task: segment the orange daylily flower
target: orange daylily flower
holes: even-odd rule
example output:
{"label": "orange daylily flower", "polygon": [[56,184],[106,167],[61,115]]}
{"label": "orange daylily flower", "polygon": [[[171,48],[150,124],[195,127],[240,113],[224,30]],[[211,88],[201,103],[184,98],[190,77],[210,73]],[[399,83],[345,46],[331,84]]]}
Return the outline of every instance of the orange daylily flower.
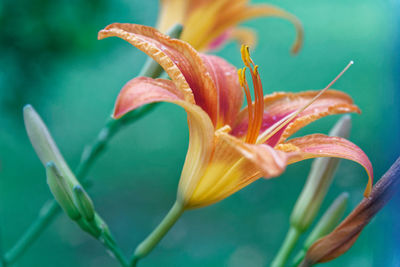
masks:
{"label": "orange daylily flower", "polygon": [[[288,164],[315,157],[338,157],[356,161],[367,170],[369,177],[366,193],[368,196],[372,185],[372,167],[368,158],[361,149],[346,139],[318,134],[287,140],[295,132],[313,121],[327,115],[360,111],[347,94],[335,90],[311,91],[299,93],[274,93],[264,97],[258,67],[254,65],[246,46],[241,51],[246,68],[240,71],[240,80],[236,68],[219,57],[201,54],[184,41],[172,39],[153,28],[140,25],[114,23],[99,32],[99,39],[114,36],[122,38],[147,54],[160,64],[172,80],[143,77],[134,78],[123,87],[117,99],[113,116],[117,119],[129,112],[145,104],[163,101],[179,105],[187,111],[189,130],[189,146],[178,189],[178,200],[187,209],[209,205],[225,198],[261,177],[268,178],[279,176]],[[249,89],[245,75],[246,69],[249,69],[253,80],[255,101],[251,101]],[[242,110],[243,86],[248,106]]]}
{"label": "orange daylily flower", "polygon": [[300,21],[293,15],[275,6],[265,4],[249,5],[247,0],[161,0],[160,14],[157,27],[161,32],[165,32],[177,22],[185,26],[180,39],[190,43],[197,51],[203,51],[217,48],[230,39],[235,39],[242,43],[253,46],[257,37],[252,30],[242,27],[237,27],[236,25],[246,20],[257,17],[280,17],[289,20],[294,24],[297,32],[297,36],[291,52],[295,53],[300,49],[303,38],[303,30]]}

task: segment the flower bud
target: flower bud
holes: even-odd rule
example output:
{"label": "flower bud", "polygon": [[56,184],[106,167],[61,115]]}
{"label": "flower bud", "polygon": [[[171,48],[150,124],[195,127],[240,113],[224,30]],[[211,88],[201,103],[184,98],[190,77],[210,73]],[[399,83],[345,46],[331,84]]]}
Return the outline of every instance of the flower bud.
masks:
{"label": "flower bud", "polygon": [[41,118],[35,110],[31,105],[26,105],[23,110],[25,127],[28,134],[30,140],[35,150],[43,165],[47,168],[46,165],[48,162],[52,162],[56,165],[59,172],[63,178],[69,185],[72,189],[72,186],[79,184],[72,172],[65,161],[52,137],[46,126]]}
{"label": "flower bud", "polygon": [[[316,215],[331,183],[339,162],[340,158],[318,158],[313,161],[311,170],[301,194],[296,203],[292,213],[290,221],[292,227],[296,228],[298,231],[303,232],[310,226]],[[329,134],[331,136],[336,136],[348,138],[351,126],[351,120],[350,116],[346,115],[339,120],[332,129]]]}
{"label": "flower bud", "polygon": [[96,227],[92,222],[89,222],[82,217],[80,219],[76,221],[76,222],[82,230],[88,233],[97,239],[101,234],[101,230]]}
{"label": "flower bud", "polygon": [[92,201],[84,189],[79,185],[75,185],[73,188],[73,201],[83,217],[89,222],[93,221],[95,213],[94,206]]}
{"label": "flower bud", "polygon": [[400,158],[398,158],[392,166],[378,182],[373,188],[369,197],[363,199],[360,203],[332,232],[314,243],[307,252],[304,261],[299,265],[302,267],[312,266],[313,264],[330,261],[338,257],[351,248],[364,228],[383,206],[387,203],[394,193],[400,189]]}
{"label": "flower bud", "polygon": [[346,192],[338,196],[335,200],[325,212],[304,243],[303,248],[295,258],[294,262],[298,263],[293,265],[297,266],[304,257],[306,253],[309,248],[314,242],[334,229],[338,224],[345,211],[348,202],[349,194]]}
{"label": "flower bud", "polygon": [[80,219],[81,215],[77,207],[76,207],[72,198],[72,194],[71,190],[64,177],[63,177],[55,163],[51,161],[46,164],[46,168],[47,182],[52,193],[55,198],[59,204],[65,212],[71,219],[76,221]]}

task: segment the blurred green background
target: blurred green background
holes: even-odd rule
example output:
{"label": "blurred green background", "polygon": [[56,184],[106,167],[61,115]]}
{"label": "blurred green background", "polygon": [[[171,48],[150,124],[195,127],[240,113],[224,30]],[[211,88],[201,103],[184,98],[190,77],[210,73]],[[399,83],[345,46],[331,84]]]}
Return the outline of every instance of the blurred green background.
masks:
{"label": "blurred green background", "polygon": [[[97,31],[113,22],[128,22],[154,26],[158,10],[158,1],[110,0],[79,1],[75,0],[1,0],[0,5],[0,209],[1,244],[5,251],[10,248],[37,215],[39,208],[51,195],[46,184],[44,169],[35,154],[24,131],[21,107],[30,102],[43,117],[69,164],[74,167],[78,164],[83,147],[94,138],[109,114],[120,88],[138,73],[145,59],[145,55],[118,38],[96,41]],[[350,94],[363,111],[362,115],[353,115],[352,141],[363,148],[373,163],[377,180],[399,155],[399,43],[399,1],[356,0],[352,1],[270,1],[297,15],[302,22],[306,33],[303,48],[298,56],[290,56],[289,49],[294,37],[294,29],[288,22],[280,19],[263,18],[244,23],[258,30],[260,40],[252,55],[260,67],[265,93],[276,91],[298,91],[322,88],[352,59],[356,63],[334,86]],[[164,104],[147,117],[121,131],[111,142],[106,153],[97,161],[88,176],[95,182],[90,193],[100,214],[105,218],[125,252],[132,253],[134,248],[158,223],[173,203],[188,143],[187,125],[184,110],[169,104]],[[306,161],[289,167],[286,173],[277,179],[258,181],[216,205],[187,212],[149,257],[142,261],[140,266],[264,266],[271,261],[286,234],[290,212],[306,178],[311,161]],[[109,257],[100,244],[82,231],[62,213],[14,266],[117,266],[116,261]],[[399,193],[366,228],[350,252],[325,266],[400,266],[400,250],[394,245],[400,243],[398,202],[400,198]],[[342,191],[350,192],[350,206],[354,207],[361,199],[367,178],[362,168],[354,163],[343,160],[324,204],[325,208]],[[317,132],[326,133],[339,116],[322,119],[303,130],[298,135]],[[217,53],[238,67],[242,66],[237,44],[231,43]]]}

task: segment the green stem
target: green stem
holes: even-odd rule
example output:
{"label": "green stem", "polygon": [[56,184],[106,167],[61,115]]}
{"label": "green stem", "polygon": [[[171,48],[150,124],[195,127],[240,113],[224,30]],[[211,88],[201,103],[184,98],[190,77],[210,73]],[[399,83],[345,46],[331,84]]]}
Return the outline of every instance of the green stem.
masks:
{"label": "green stem", "polygon": [[5,266],[12,263],[22,255],[26,250],[37,238],[43,231],[51,221],[53,218],[61,209],[57,202],[53,200],[47,202],[42,208],[36,220],[32,223],[28,229],[24,234],[18,241],[4,256],[3,261]]}
{"label": "green stem", "polygon": [[103,242],[104,246],[111,252],[116,259],[120,262],[121,266],[125,267],[129,267],[129,263],[127,259],[118,246],[116,245],[114,240],[111,240],[105,236]]}
{"label": "green stem", "polygon": [[299,238],[301,233],[295,228],[291,227],[288,232],[284,241],[277,255],[271,264],[271,267],[283,267],[285,264],[287,260],[295,245]]}
{"label": "green stem", "polygon": [[180,201],[176,201],[168,213],[162,221],[145,240],[140,243],[137,247],[132,258],[130,267],[136,266],[137,262],[144,257],[149,254],[166,234],[176,222],[180,217],[184,211],[184,207]]}
{"label": "green stem", "polygon": [[294,267],[299,266],[299,265],[302,261],[304,258],[306,254],[306,250],[304,249],[300,251],[295,257],[293,261],[293,265],[292,266]]}

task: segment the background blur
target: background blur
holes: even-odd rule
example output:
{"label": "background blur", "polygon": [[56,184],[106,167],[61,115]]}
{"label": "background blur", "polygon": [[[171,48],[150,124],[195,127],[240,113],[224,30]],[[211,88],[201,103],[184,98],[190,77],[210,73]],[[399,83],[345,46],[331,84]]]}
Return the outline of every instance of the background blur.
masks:
{"label": "background blur", "polygon": [[[65,157],[73,169],[77,165],[84,145],[92,140],[102,126],[121,87],[138,73],[145,59],[144,55],[117,37],[97,42],[97,31],[114,21],[154,25],[158,10],[158,1],[111,0],[61,1],[39,0],[1,0],[0,5],[0,215],[1,243],[5,250],[11,247],[37,215],[38,210],[51,195],[46,184],[44,170],[34,152],[24,131],[21,107],[30,102],[43,117]],[[306,33],[304,46],[298,56],[291,56],[289,50],[295,34],[291,23],[280,19],[262,18],[244,24],[258,30],[260,40],[252,55],[260,67],[265,93],[276,91],[298,91],[323,88],[352,59],[356,63],[334,86],[350,94],[363,111],[363,115],[353,115],[352,141],[357,144],[370,156],[377,180],[399,155],[399,118],[400,25],[399,0],[377,1],[370,0],[304,1],[273,0],[268,2],[276,4],[295,14],[303,23]],[[111,142],[107,152],[96,162],[89,175],[95,181],[90,193],[100,214],[104,217],[126,253],[131,253],[136,245],[155,227],[173,203],[188,141],[185,113],[174,105],[164,104],[147,117],[121,131]],[[271,261],[286,234],[291,209],[304,183],[311,161],[290,166],[280,179],[260,180],[218,204],[203,209],[187,212],[151,255],[141,262],[140,266],[263,266]],[[14,266],[117,266],[99,243],[83,232],[62,214]],[[323,266],[400,266],[400,235],[399,193],[365,229],[349,253]],[[361,200],[367,177],[362,168],[354,163],[343,160],[323,207],[344,191],[350,192],[350,210]],[[297,135],[315,132],[327,133],[338,117],[329,117],[311,125]],[[218,53],[238,67],[242,66],[237,44],[231,43]]]}

